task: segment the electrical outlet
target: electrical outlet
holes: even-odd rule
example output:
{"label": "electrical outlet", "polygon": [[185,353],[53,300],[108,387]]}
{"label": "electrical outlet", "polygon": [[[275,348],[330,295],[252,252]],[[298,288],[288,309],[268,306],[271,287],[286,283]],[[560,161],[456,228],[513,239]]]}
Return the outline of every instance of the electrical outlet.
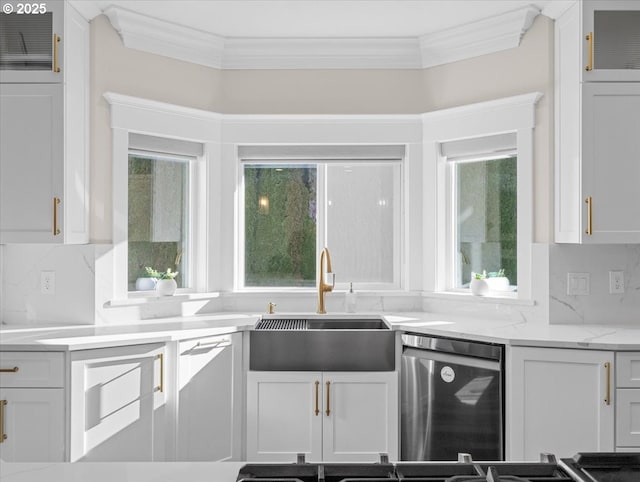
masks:
{"label": "electrical outlet", "polygon": [[567,295],[590,295],[590,273],[567,273]]}
{"label": "electrical outlet", "polygon": [[41,277],[40,281],[41,293],[51,295],[55,294],[55,271],[41,271]]}
{"label": "electrical outlet", "polygon": [[621,294],[625,292],[624,281],[624,271],[609,271],[609,288],[610,294]]}

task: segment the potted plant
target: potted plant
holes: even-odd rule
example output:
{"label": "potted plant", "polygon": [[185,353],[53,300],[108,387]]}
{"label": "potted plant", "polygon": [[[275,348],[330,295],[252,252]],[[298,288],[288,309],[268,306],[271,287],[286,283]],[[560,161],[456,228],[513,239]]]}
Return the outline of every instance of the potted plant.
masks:
{"label": "potted plant", "polygon": [[146,267],[145,269],[148,275],[156,280],[155,289],[159,296],[170,296],[174,294],[177,288],[177,284],[174,278],[180,273],[176,271],[171,271],[170,267],[164,272],[160,272],[150,267]]}
{"label": "potted plant", "polygon": [[470,284],[470,289],[473,295],[484,295],[491,291],[508,291],[509,287],[509,281],[505,274],[504,268],[496,272],[489,272],[488,275],[485,269],[482,273],[472,273],[472,278]]}

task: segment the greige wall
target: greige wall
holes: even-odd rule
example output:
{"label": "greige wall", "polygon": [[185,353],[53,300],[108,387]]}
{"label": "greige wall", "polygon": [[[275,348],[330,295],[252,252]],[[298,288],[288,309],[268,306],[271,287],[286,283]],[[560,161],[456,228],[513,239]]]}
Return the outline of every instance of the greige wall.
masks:
{"label": "greige wall", "polygon": [[418,113],[535,91],[543,92],[544,96],[538,105],[535,144],[535,242],[549,242],[551,238],[553,92],[553,21],[540,15],[517,48],[425,70],[325,70],[321,71],[259,70],[220,71],[126,48],[106,17],[100,16],[92,21],[92,73],[92,113],[91,242],[111,242],[111,140],[108,105],[102,96],[109,91],[223,113],[292,114],[387,114]]}

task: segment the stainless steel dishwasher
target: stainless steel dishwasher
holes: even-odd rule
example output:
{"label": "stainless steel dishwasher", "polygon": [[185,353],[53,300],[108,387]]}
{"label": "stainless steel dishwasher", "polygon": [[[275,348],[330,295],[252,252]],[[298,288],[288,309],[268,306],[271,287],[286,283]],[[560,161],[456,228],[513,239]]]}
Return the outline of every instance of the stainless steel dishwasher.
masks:
{"label": "stainless steel dishwasher", "polygon": [[504,349],[502,345],[405,333],[402,337],[403,347],[401,373],[401,460],[456,460],[459,453],[469,453],[474,460],[504,460],[504,397],[503,393]]}

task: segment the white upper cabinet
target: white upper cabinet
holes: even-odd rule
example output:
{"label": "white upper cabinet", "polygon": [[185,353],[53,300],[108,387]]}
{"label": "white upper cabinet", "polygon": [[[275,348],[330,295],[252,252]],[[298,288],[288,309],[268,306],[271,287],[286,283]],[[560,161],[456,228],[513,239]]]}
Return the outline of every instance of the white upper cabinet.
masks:
{"label": "white upper cabinet", "polygon": [[46,2],[37,2],[7,1],[3,2],[3,10],[0,14],[0,82],[62,83],[64,74],[64,44],[65,40],[63,28],[64,20],[64,2],[59,0],[50,0]]}
{"label": "white upper cabinet", "polygon": [[[54,29],[64,34],[59,46],[53,50],[51,63],[57,63],[60,73],[37,69],[46,62],[27,58],[19,65],[25,70],[3,70],[9,68],[18,68],[18,56],[11,53],[16,48],[7,36],[14,30],[24,38],[29,52],[27,41],[30,35],[38,35],[20,26],[24,15],[20,15],[15,27],[0,30],[1,49],[0,92],[0,137],[2,141],[0,147],[0,243],[88,243],[89,227],[88,209],[89,205],[88,185],[89,163],[89,25],[74,8],[65,2],[46,2],[47,6],[52,7]],[[2,14],[2,22],[13,15]],[[37,14],[30,14],[34,18],[42,18]]]}
{"label": "white upper cabinet", "polygon": [[[576,3],[556,20],[555,35],[555,241],[559,243],[640,243],[640,208],[636,200],[637,187],[640,183],[640,164],[636,161],[640,147],[640,20],[640,2],[590,2]],[[586,28],[591,40],[584,44]]]}
{"label": "white upper cabinet", "polygon": [[582,32],[581,39],[582,61],[582,81],[640,81],[640,6],[636,0],[616,1],[584,1],[582,5]]}

